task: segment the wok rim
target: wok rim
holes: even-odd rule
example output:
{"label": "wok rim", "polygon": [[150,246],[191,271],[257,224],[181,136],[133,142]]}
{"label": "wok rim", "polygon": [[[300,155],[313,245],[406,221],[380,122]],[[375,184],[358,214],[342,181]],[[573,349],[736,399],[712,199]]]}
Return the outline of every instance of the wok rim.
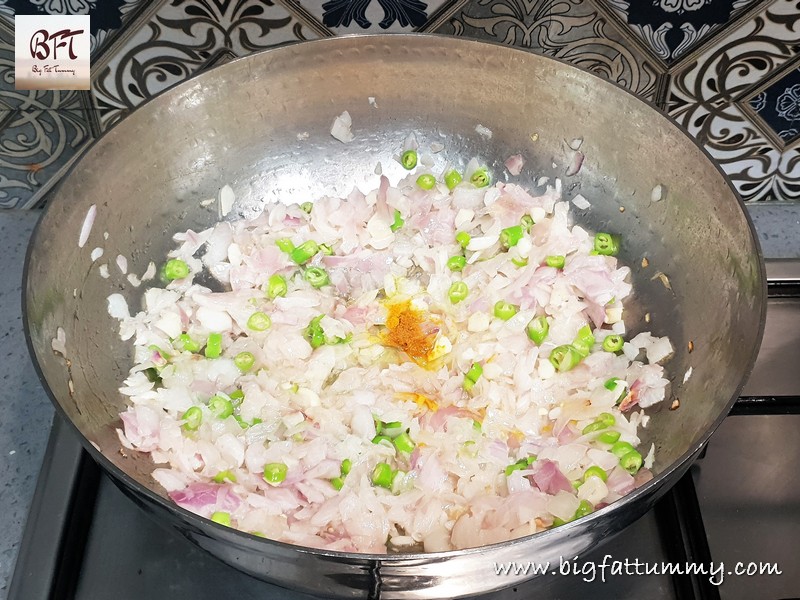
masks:
{"label": "wok rim", "polygon": [[[684,127],[651,101],[640,97],[616,82],[605,79],[583,67],[573,65],[564,60],[497,42],[436,33],[398,33],[394,34],[352,34],[286,43],[250,54],[210,68],[164,89],[145,101],[87,145],[80,156],[67,170],[50,193],[51,197],[39,218],[28,242],[23,269],[21,293],[22,320],[26,343],[37,377],[54,407],[57,416],[67,422],[85,450],[116,483],[122,482],[129,491],[143,496],[150,502],[169,512],[177,513],[183,521],[199,529],[206,529],[239,537],[249,545],[277,546],[286,550],[341,560],[350,564],[374,562],[433,562],[526,544],[534,539],[546,540],[564,536],[578,524],[586,525],[609,516],[626,505],[644,497],[666,493],[677,481],[665,486],[670,476],[677,471],[686,471],[731,410],[753,370],[762,343],[766,320],[767,300],[767,282],[765,262],[759,238],[749,211],[731,180],[712,156]],[[27,293],[33,252],[38,245],[40,229],[62,188],[92,149],[130,116],[184,87],[192,87],[201,78],[233,64],[249,60],[253,56],[284,51],[300,45],[320,47],[320,52],[325,52],[325,46],[361,39],[378,42],[393,39],[407,41],[419,38],[455,45],[496,47],[523,56],[528,55],[582,72],[633,97],[664,119],[702,152],[706,159],[716,170],[733,196],[745,218],[756,255],[761,288],[756,300],[759,305],[758,327],[751,352],[734,393],[706,431],[676,460],[651,480],[611,504],[580,519],[524,537],[472,548],[434,552],[421,552],[389,554],[346,552],[313,548],[261,537],[213,522],[173,503],[136,480],[112,462],[89,441],[66,413],[45,378],[33,344],[30,325]]]}

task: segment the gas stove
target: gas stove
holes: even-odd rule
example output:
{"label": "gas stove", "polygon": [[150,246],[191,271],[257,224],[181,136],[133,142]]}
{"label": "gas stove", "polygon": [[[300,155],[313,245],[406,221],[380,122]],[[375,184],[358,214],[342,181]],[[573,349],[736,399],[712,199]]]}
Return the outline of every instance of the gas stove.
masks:
{"label": "gas stove", "polygon": [[[479,597],[483,600],[543,598],[753,599],[772,600],[800,598],[800,541],[800,486],[796,484],[797,458],[800,454],[800,371],[796,357],[800,342],[800,261],[769,261],[767,265],[770,293],[765,334],[756,367],[739,400],[689,472],[647,514],[616,537],[581,557],[563,557],[561,565],[549,565],[548,573],[518,586]],[[172,600],[214,598],[312,600],[310,596],[258,581],[216,560],[173,531],[161,528],[105,476],[83,449],[73,431],[57,416],[54,422],[8,596],[9,600],[77,599]],[[525,568],[534,557],[520,557],[520,562],[507,568]]]}

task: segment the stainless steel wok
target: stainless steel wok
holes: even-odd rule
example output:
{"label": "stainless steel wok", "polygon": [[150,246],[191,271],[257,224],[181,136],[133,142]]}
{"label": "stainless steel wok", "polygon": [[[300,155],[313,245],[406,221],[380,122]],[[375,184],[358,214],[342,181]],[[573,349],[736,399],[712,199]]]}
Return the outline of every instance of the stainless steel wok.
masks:
{"label": "stainless steel wok", "polygon": [[[758,244],[745,209],[723,174],[684,132],[653,108],[606,81],[557,61],[505,47],[452,38],[403,35],[330,39],[290,46],[250,56],[189,80],[143,106],[95,143],[65,180],[40,221],[29,250],[23,294],[29,344],[43,382],[61,415],[75,426],[89,452],[130,497],[150,513],[229,564],[256,577],[326,597],[441,598],[474,594],[516,584],[523,576],[496,577],[493,563],[513,560],[558,561],[559,556],[574,557],[629,525],[681,476],[728,411],[753,364],[762,335],[765,306],[765,277]],[[612,230],[625,235],[621,259],[632,267],[635,293],[625,319],[631,332],[641,331],[645,313],[651,314],[650,331],[670,337],[677,352],[668,365],[672,397],[680,399],[680,408],[670,411],[671,399],[649,411],[653,419],[643,433],[644,448],[656,443],[655,478],[625,498],[576,522],[526,538],[476,549],[433,554],[363,555],[320,551],[269,541],[220,526],[174,506],[150,476],[153,465],[147,456],[122,451],[115,430],[126,402],[117,390],[131,364],[131,345],[118,340],[117,323],[106,314],[106,296],[120,290],[136,308],[143,290],[129,285],[113,263],[118,253],[127,256],[130,271],[140,274],[171,247],[172,232],[204,228],[217,221],[216,209],[199,205],[228,183],[238,195],[234,212],[246,216],[285,194],[311,199],[324,193],[348,193],[354,184],[366,189],[376,185],[375,164],[380,160],[389,179],[398,179],[401,168],[393,159],[411,131],[424,147],[437,140],[446,146],[436,159],[463,165],[473,154],[484,158],[498,178],[504,178],[503,161],[514,152],[528,159],[520,182],[533,187],[538,176],[563,177],[568,197],[579,192],[593,203],[588,211],[575,211],[578,222],[593,230]],[[355,140],[345,145],[328,134],[334,118],[346,109],[352,115]],[[86,246],[78,248],[79,231],[89,206],[97,205],[97,218]],[[575,155],[566,141],[580,137],[585,160],[577,176],[564,176]],[[50,345],[60,325],[66,332],[67,360],[54,353]],[[661,202],[652,201],[651,190],[660,183],[667,191]],[[103,246],[105,256],[93,264],[89,252]],[[478,123],[493,131],[490,140],[476,133]],[[108,261],[111,277],[103,280],[97,270]],[[653,274],[666,273],[671,289]],[[689,366],[693,377],[681,383]]]}

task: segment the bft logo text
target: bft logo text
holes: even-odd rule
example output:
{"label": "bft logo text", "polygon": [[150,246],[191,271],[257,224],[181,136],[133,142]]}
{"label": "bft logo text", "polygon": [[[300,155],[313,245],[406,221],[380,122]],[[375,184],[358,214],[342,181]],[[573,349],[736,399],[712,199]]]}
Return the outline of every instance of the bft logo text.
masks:
{"label": "bft logo text", "polygon": [[69,59],[76,60],[78,57],[74,50],[74,45],[75,37],[85,32],[83,29],[77,30],[64,29],[51,34],[46,29],[40,29],[34,33],[30,41],[30,51],[31,57],[40,60],[46,60],[50,58],[54,60],[58,60],[59,49],[66,49]]}

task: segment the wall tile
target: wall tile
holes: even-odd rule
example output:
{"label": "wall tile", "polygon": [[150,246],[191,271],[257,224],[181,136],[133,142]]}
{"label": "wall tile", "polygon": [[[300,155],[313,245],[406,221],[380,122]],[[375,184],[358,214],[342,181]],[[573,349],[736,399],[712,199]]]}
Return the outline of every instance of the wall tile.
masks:
{"label": "wall tile", "polygon": [[418,30],[426,25],[430,17],[450,2],[446,0],[352,0],[296,0],[296,4],[306,10],[335,34],[356,33],[406,32]]}
{"label": "wall tile", "polygon": [[93,71],[92,90],[95,108],[99,111],[101,127],[105,129],[112,125],[145,100],[170,86],[180,82],[216,62],[220,52],[228,52],[236,56],[243,56],[255,51],[294,41],[315,38],[319,35],[281,5],[263,0],[238,0],[226,2],[208,2],[204,0],[169,0],[164,2],[146,23],[138,23],[138,28],[127,37],[122,36],[109,61]]}
{"label": "wall tile", "polygon": [[778,0],[767,6],[751,20],[730,31],[716,42],[684,63],[672,76],[669,89],[669,113],[697,139],[721,165],[745,200],[800,200],[800,154],[795,147],[784,148],[782,141],[773,139],[760,120],[754,119],[753,92],[770,80],[773,75],[796,56],[799,41],[800,17],[796,0]]}
{"label": "wall tile", "polygon": [[500,42],[559,58],[616,82],[645,98],[656,100],[657,71],[646,55],[637,48],[591,3],[581,0],[553,2],[546,0],[471,0],[452,16],[450,20],[439,28],[437,32]]}
{"label": "wall tile", "polygon": [[0,208],[29,208],[35,205],[38,198],[56,183],[56,178],[70,163],[91,138],[84,112],[77,102],[59,110],[15,110],[7,113],[0,125]]}

